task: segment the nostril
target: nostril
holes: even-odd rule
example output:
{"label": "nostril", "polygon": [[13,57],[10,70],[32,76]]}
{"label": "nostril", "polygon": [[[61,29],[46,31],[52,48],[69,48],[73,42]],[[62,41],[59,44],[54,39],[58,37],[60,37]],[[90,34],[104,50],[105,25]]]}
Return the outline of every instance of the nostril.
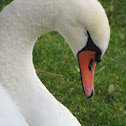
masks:
{"label": "nostril", "polygon": [[93,95],[93,89],[90,95],[91,96],[86,97],[88,98],[91,98]]}
{"label": "nostril", "polygon": [[92,58],[89,63],[88,69],[90,70],[88,71],[92,71],[93,63],[93,58]]}

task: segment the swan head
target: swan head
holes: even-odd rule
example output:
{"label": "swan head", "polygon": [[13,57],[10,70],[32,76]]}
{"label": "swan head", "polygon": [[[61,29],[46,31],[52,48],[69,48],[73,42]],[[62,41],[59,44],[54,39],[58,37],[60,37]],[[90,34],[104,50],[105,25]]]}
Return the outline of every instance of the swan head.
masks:
{"label": "swan head", "polygon": [[100,3],[96,0],[80,0],[78,1],[74,1],[71,5],[67,4],[67,5],[63,7],[63,10],[57,20],[57,26],[56,26],[58,31],[65,39],[69,45],[72,50],[74,54],[78,59],[79,63],[81,76],[82,80],[82,84],[86,97],[88,98],[92,96],[94,91],[94,81],[93,83],[94,77],[94,73],[96,62],[100,62],[108,46],[110,37],[110,29],[108,20],[104,10]]}

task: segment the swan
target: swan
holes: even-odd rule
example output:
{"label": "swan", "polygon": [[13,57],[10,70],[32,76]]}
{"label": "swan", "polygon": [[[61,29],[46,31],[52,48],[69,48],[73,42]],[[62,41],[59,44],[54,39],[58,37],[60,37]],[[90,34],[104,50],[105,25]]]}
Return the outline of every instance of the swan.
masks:
{"label": "swan", "polygon": [[51,31],[58,31],[65,39],[72,50],[74,55],[76,56],[79,62],[80,70],[82,81],[82,85],[85,92],[86,97],[90,97],[93,95],[94,89],[93,81],[96,62],[100,62],[108,46],[110,37],[110,29],[108,20],[104,10],[100,3],[96,0],[14,0],[13,2],[4,8],[0,14],[0,100],[1,98],[0,107],[0,125],[3,126],[56,126],[79,126],[81,125],[68,109],[59,102],[54,97],[46,88],[42,83],[37,76],[32,60],[32,53],[35,42],[41,35]]}

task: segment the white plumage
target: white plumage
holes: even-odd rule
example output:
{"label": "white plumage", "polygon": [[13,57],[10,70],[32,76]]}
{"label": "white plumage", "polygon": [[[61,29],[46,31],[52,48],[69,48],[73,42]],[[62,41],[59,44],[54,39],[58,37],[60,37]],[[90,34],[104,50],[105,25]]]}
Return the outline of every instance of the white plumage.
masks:
{"label": "white plumage", "polygon": [[102,7],[98,1],[94,0],[14,0],[10,5],[6,6],[0,14],[0,100],[0,126],[39,126],[80,126],[80,124],[77,120],[66,107],[56,100],[53,96],[45,87],[41,82],[37,76],[33,65],[32,58],[32,52],[35,42],[39,36],[45,33],[56,30],[65,38],[68,43],[75,54],[86,45],[87,37],[86,30],[89,31],[95,43],[102,51],[103,55],[108,45],[109,40],[110,32],[108,21],[105,13]]}

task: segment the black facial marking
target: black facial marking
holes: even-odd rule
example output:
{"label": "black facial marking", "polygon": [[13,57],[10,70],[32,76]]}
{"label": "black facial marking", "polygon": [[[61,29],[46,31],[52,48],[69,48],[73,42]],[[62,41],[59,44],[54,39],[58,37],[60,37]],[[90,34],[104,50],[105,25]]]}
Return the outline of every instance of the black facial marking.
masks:
{"label": "black facial marking", "polygon": [[89,67],[88,65],[89,71],[92,71],[93,63],[93,58],[92,58],[89,63]]}
{"label": "black facial marking", "polygon": [[86,45],[83,49],[78,52],[77,56],[79,56],[79,53],[83,51],[92,51],[96,52],[96,54],[95,58],[96,62],[100,62],[101,61],[101,57],[102,53],[100,49],[95,45],[88,31],[87,32],[88,36],[88,40]]}
{"label": "black facial marking", "polygon": [[96,52],[95,59],[97,62],[100,62],[102,58],[101,59],[101,54],[97,53]]}

